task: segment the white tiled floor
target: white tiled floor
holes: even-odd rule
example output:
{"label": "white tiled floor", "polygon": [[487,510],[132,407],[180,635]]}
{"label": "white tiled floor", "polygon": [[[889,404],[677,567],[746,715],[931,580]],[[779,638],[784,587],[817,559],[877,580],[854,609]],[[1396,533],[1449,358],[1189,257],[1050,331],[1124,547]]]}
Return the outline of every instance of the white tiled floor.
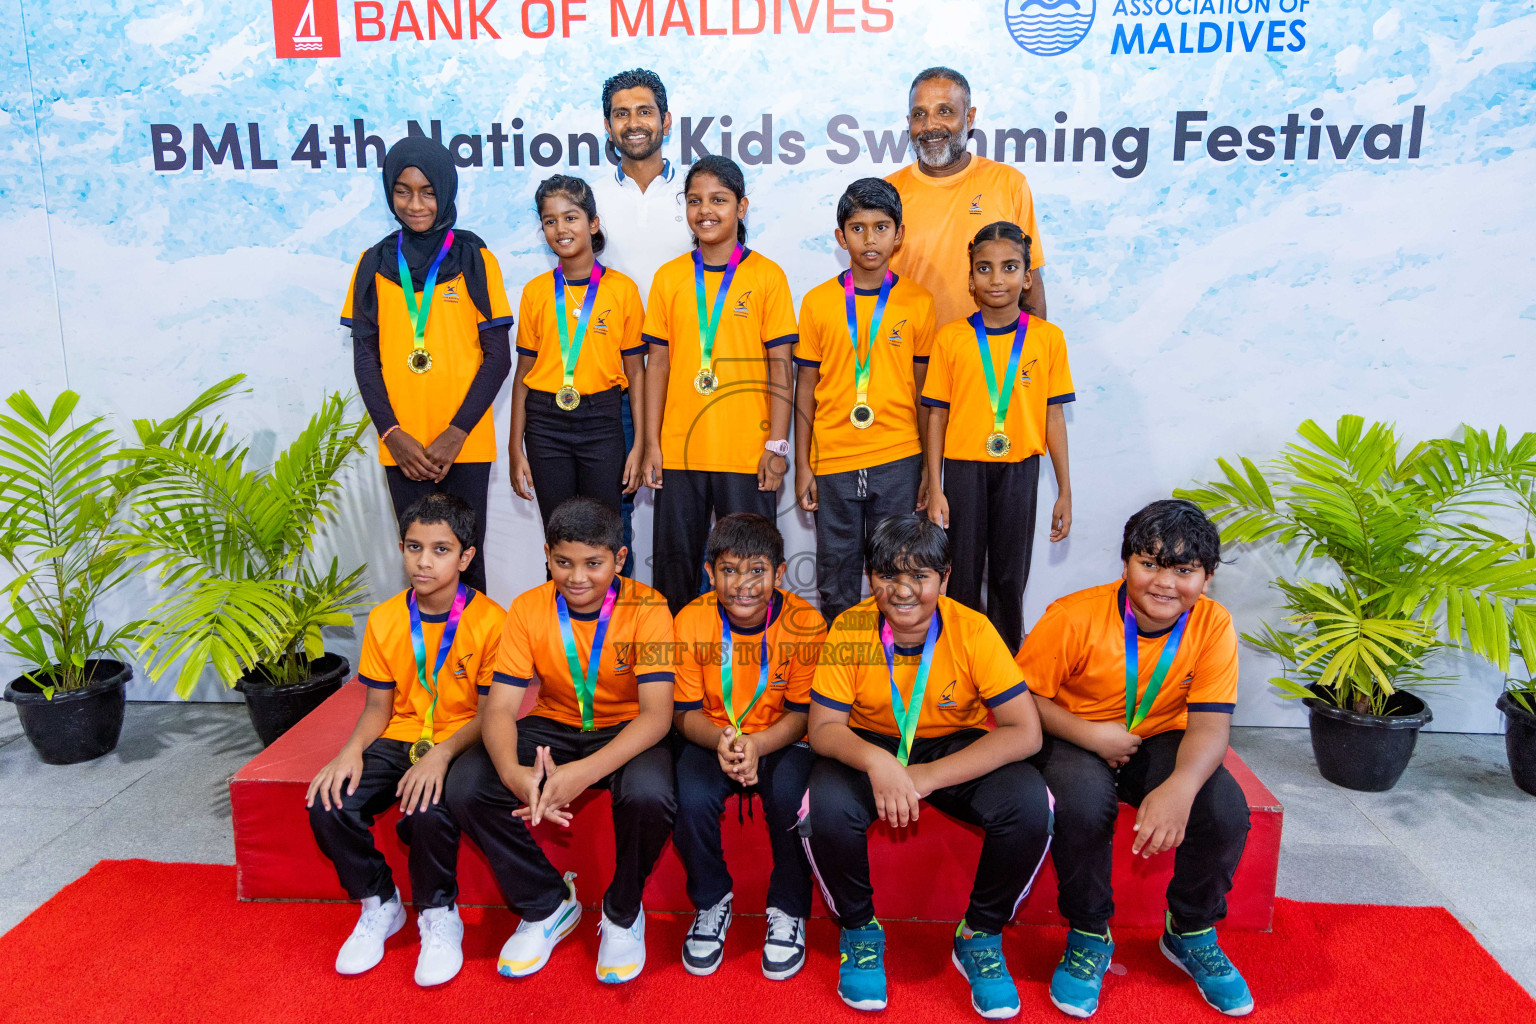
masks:
{"label": "white tiled floor", "polygon": [[[1235,729],[1232,744],[1286,807],[1278,894],[1295,899],[1334,902],[1445,905],[1529,991],[1536,991],[1536,799],[1518,791],[1509,778],[1501,737],[1424,733],[1408,771],[1395,789],[1385,794],[1357,794],[1324,782],[1315,770],[1305,729]],[[88,765],[45,767],[22,736],[11,705],[0,705],[0,903],[0,931],[6,930],[103,857],[229,863],[234,859],[226,780],[260,748],[241,705],[129,704],[121,745],[111,754]]]}

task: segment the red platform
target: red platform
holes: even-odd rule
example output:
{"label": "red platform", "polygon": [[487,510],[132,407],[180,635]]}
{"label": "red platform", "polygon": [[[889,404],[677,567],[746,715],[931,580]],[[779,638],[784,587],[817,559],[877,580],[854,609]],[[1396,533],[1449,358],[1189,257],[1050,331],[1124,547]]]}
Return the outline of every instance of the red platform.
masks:
{"label": "red platform", "polygon": [[[364,702],[364,686],[348,683],[316,711],[242,768],[230,782],[240,899],[345,900],[332,866],[314,843],[303,799],[308,783],[339,748],[355,724]],[[905,831],[878,824],[871,831],[871,865],[879,915],[892,919],[956,921],[963,913],[980,844],[980,831],[933,811]],[[1280,803],[1231,750],[1224,762],[1246,792],[1253,824],[1229,902],[1228,928],[1269,931],[1272,921],[1283,812]],[[614,847],[608,794],[594,791],[579,801],[570,831],[546,823],[534,830],[556,867],[577,872],[582,900],[595,906],[610,879]],[[1123,804],[1118,824],[1114,878],[1118,925],[1136,927],[1160,926],[1173,861],[1172,852],[1147,860],[1129,856],[1135,810]],[[724,849],[736,879],[735,894],[738,913],[762,913],[772,855],[760,816],[739,826],[731,800],[723,829]],[[467,838],[461,848],[459,878],[461,902],[470,905],[505,905],[482,852]],[[648,883],[644,905],[650,910],[690,912],[682,866],[669,846]],[[1048,858],[1016,919],[1026,924],[1057,924],[1054,869]],[[390,810],[375,826],[375,835],[407,900],[406,851],[394,832],[397,810]]]}

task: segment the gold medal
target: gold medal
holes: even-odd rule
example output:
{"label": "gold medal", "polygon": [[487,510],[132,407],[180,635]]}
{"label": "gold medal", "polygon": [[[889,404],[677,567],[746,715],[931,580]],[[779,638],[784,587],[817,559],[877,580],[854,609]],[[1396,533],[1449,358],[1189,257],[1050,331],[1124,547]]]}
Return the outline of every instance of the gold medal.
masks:
{"label": "gold medal", "polygon": [[874,411],[870,405],[860,400],[852,409],[849,418],[852,426],[858,429],[865,429],[871,426],[875,419]]}
{"label": "gold medal", "polygon": [[581,399],[580,393],[572,386],[564,385],[555,392],[555,401],[557,406],[564,411],[573,411],[579,406]]}
{"label": "gold medal", "polygon": [[1002,458],[1008,455],[1011,449],[1011,441],[1005,433],[993,432],[987,437],[985,447],[987,455],[993,458]]}
{"label": "gold medal", "polygon": [[411,745],[409,752],[409,759],[412,764],[418,763],[434,746],[433,740],[423,737]]}
{"label": "gold medal", "polygon": [[693,385],[696,392],[702,395],[708,395],[714,393],[719,385],[718,379],[712,370],[706,368],[699,371],[694,379]]}
{"label": "gold medal", "polygon": [[430,353],[424,348],[414,348],[407,358],[407,366],[413,373],[424,374],[430,370],[433,362]]}

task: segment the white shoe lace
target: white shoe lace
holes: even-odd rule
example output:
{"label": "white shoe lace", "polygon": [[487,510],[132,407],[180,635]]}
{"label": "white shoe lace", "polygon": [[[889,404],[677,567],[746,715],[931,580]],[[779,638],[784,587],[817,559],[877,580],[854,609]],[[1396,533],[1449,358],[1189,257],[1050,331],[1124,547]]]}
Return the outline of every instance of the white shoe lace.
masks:
{"label": "white shoe lace", "polygon": [[718,939],[724,919],[731,905],[731,898],[727,897],[712,907],[697,912],[689,936],[708,939]]}
{"label": "white shoe lace", "polygon": [[767,933],[767,941],[790,945],[796,944],[799,936],[799,920],[785,913],[777,908],[770,907],[767,911],[768,926]]}
{"label": "white shoe lace", "polygon": [[422,913],[418,918],[423,953],[452,945],[450,914],[445,910],[437,913],[430,911]]}
{"label": "white shoe lace", "polygon": [[388,901],[380,901],[377,906],[368,907],[366,903],[353,932],[354,937],[373,939],[381,939],[395,916],[397,904],[393,897]]}

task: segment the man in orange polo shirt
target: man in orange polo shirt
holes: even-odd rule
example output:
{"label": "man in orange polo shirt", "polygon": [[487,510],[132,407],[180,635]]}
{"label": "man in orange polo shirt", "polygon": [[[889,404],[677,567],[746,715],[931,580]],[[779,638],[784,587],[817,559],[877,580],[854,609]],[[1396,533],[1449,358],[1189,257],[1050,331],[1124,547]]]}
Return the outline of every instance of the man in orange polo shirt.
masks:
{"label": "man in orange polo shirt", "polygon": [[1204,1000],[1226,1015],[1243,1016],[1254,1008],[1249,988],[1217,944],[1214,925],[1226,915],[1226,898],[1246,841],[1250,819],[1243,791],[1223,766],[1237,691],[1237,637],[1228,611],[1205,594],[1220,557],[1220,533],[1199,508],[1187,500],[1156,500],[1128,519],[1122,543],[1123,578],[1054,601],[1027,637],[1016,658],[1034,698],[1045,736],[1040,751],[1032,760],[1056,798],[1054,861],[1058,876],[1060,912],[1071,926],[1066,949],[1051,981],[1052,1002],[1067,1015],[1086,1018],[1097,1009],[1101,982],[1113,952],[1108,923],[1113,914],[1112,861],[1119,799],[1138,807],[1136,834],[1128,852],[1145,857],[1176,850],[1161,952],[1194,979]]}
{"label": "man in orange polo shirt", "polygon": [[975,308],[969,293],[967,245],[981,226],[1001,219],[1019,225],[1030,238],[1032,282],[1024,300],[1034,315],[1044,320],[1047,315],[1043,268],[1045,261],[1031,190],[1025,176],[1015,168],[967,151],[967,139],[977,117],[968,81],[961,73],[946,67],[933,67],[918,73],[909,90],[908,128],[916,161],[886,178],[900,193],[906,228],[903,243],[891,262],[892,270],[926,288],[934,297],[937,327],[971,314]]}

